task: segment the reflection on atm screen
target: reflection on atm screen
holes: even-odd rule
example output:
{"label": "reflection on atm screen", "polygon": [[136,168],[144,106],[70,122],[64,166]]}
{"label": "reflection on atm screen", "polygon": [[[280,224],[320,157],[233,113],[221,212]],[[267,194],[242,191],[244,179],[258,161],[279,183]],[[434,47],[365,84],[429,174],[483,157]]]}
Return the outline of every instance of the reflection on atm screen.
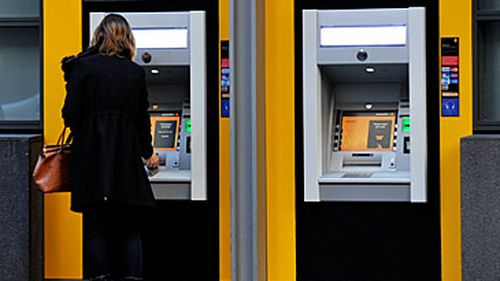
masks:
{"label": "reflection on atm screen", "polygon": [[388,151],[392,150],[393,144],[395,121],[395,112],[343,112],[341,119],[341,130],[340,151]]}
{"label": "reflection on atm screen", "polygon": [[179,128],[180,119],[179,116],[152,116],[151,119],[152,126],[153,146],[155,150],[176,150]]}

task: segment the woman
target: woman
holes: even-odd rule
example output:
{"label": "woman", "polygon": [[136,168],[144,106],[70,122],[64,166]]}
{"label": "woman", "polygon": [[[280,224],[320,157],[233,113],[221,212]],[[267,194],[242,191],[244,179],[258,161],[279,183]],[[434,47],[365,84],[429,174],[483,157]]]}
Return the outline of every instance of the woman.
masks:
{"label": "woman", "polygon": [[84,278],[91,280],[142,280],[142,247],[139,223],[141,210],[156,205],[142,161],[150,168],[158,168],[159,158],[153,153],[148,99],[144,70],[132,61],[135,54],[135,42],[128,22],[121,15],[111,14],[105,17],[94,32],[91,48],[75,57],[65,58],[63,62],[67,94],[62,113],[66,126],[70,127],[73,135],[71,178],[72,185],[71,206],[72,211],[83,213],[83,256]]}

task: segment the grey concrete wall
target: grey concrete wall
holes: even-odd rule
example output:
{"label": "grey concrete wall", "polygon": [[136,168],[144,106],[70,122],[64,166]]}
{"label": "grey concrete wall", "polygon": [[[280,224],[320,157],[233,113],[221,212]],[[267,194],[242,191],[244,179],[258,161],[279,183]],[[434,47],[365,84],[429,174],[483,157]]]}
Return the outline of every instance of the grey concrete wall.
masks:
{"label": "grey concrete wall", "polygon": [[42,145],[40,136],[26,135],[0,135],[0,280],[19,281],[35,281],[43,280],[43,195],[33,187],[31,173]]}
{"label": "grey concrete wall", "polygon": [[461,139],[461,201],[462,223],[462,269],[463,281],[500,281],[500,135],[475,135]]}

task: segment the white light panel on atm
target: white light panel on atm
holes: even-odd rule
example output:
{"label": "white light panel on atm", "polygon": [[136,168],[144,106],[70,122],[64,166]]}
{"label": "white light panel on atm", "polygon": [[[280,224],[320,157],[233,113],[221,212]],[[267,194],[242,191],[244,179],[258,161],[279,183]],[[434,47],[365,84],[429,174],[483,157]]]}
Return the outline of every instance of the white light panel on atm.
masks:
{"label": "white light panel on atm", "polygon": [[402,46],[406,45],[406,37],[407,29],[406,25],[390,25],[386,26],[325,26],[320,28],[320,45],[323,47],[337,47],[360,46]]}
{"label": "white light panel on atm", "polygon": [[153,29],[132,29],[132,31],[136,41],[136,48],[141,49],[171,49],[188,48],[188,32],[187,28],[155,28]]}

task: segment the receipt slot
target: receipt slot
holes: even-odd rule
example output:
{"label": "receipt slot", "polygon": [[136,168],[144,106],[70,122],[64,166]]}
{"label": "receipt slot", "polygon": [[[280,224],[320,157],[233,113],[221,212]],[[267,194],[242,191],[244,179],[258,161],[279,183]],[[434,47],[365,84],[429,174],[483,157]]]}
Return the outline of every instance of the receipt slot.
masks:
{"label": "receipt slot", "polygon": [[318,10],[303,10],[303,111],[304,195],[305,201],[390,201],[427,202],[427,142],[425,9],[418,7],[405,9]]}
{"label": "receipt slot", "polygon": [[[145,69],[149,95],[153,142],[154,151],[160,156],[160,168],[158,172],[149,176],[156,199],[177,200],[207,200],[207,177],[206,170],[207,156],[206,145],[207,135],[206,112],[206,74],[205,11],[192,11],[190,12],[128,13],[120,13],[130,23],[136,42],[137,54],[134,61]],[[91,33],[107,13],[90,13]]]}

